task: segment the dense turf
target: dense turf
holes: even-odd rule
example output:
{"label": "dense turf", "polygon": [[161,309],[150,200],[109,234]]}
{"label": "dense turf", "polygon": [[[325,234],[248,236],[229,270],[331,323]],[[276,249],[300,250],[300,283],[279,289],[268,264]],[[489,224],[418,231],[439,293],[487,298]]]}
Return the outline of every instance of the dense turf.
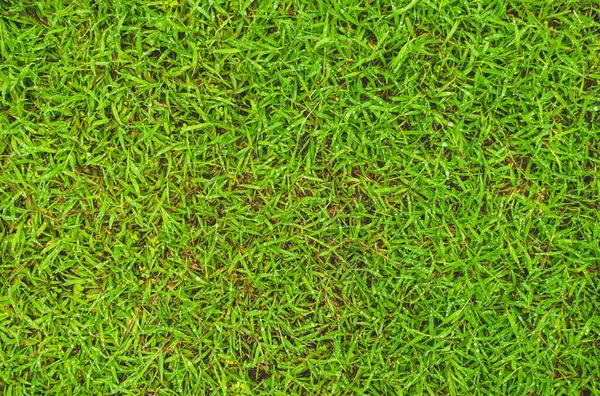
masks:
{"label": "dense turf", "polygon": [[600,174],[600,4],[595,0],[565,1],[516,0],[376,1],[200,1],[0,0],[0,389],[8,394],[202,394],[395,393],[418,394],[600,394]]}

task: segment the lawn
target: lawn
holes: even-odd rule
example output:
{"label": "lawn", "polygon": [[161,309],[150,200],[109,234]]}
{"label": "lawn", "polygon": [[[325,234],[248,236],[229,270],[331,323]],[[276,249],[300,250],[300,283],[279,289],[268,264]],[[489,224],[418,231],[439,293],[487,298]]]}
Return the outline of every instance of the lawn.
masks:
{"label": "lawn", "polygon": [[600,3],[596,0],[380,0],[234,0],[0,0],[0,391],[5,394],[105,394],[144,395],[217,394],[600,395]]}

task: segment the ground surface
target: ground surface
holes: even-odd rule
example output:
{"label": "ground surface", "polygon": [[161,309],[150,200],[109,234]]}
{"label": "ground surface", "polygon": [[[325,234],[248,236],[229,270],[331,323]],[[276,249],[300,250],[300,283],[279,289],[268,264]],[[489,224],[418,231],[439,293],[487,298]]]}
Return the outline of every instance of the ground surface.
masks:
{"label": "ground surface", "polygon": [[600,4],[596,1],[408,1],[212,1],[0,1],[0,389],[7,393],[154,394],[343,394],[600,394],[600,216],[599,212],[600,86]]}

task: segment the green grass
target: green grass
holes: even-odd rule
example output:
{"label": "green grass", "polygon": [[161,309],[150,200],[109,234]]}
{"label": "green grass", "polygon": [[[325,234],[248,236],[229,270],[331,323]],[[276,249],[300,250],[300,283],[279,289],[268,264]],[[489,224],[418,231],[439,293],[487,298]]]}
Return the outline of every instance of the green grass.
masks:
{"label": "green grass", "polygon": [[0,390],[5,394],[387,394],[600,395],[600,5],[596,0],[280,1],[0,0]]}

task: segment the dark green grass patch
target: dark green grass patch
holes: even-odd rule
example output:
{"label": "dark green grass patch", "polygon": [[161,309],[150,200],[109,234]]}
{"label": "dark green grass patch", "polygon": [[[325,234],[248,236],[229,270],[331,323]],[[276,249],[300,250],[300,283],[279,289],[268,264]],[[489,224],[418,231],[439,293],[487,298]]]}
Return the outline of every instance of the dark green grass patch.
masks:
{"label": "dark green grass patch", "polygon": [[600,216],[599,208],[600,92],[600,7],[596,1],[271,1],[59,1],[0,1],[0,389],[7,394],[554,394],[593,395],[600,389]]}

